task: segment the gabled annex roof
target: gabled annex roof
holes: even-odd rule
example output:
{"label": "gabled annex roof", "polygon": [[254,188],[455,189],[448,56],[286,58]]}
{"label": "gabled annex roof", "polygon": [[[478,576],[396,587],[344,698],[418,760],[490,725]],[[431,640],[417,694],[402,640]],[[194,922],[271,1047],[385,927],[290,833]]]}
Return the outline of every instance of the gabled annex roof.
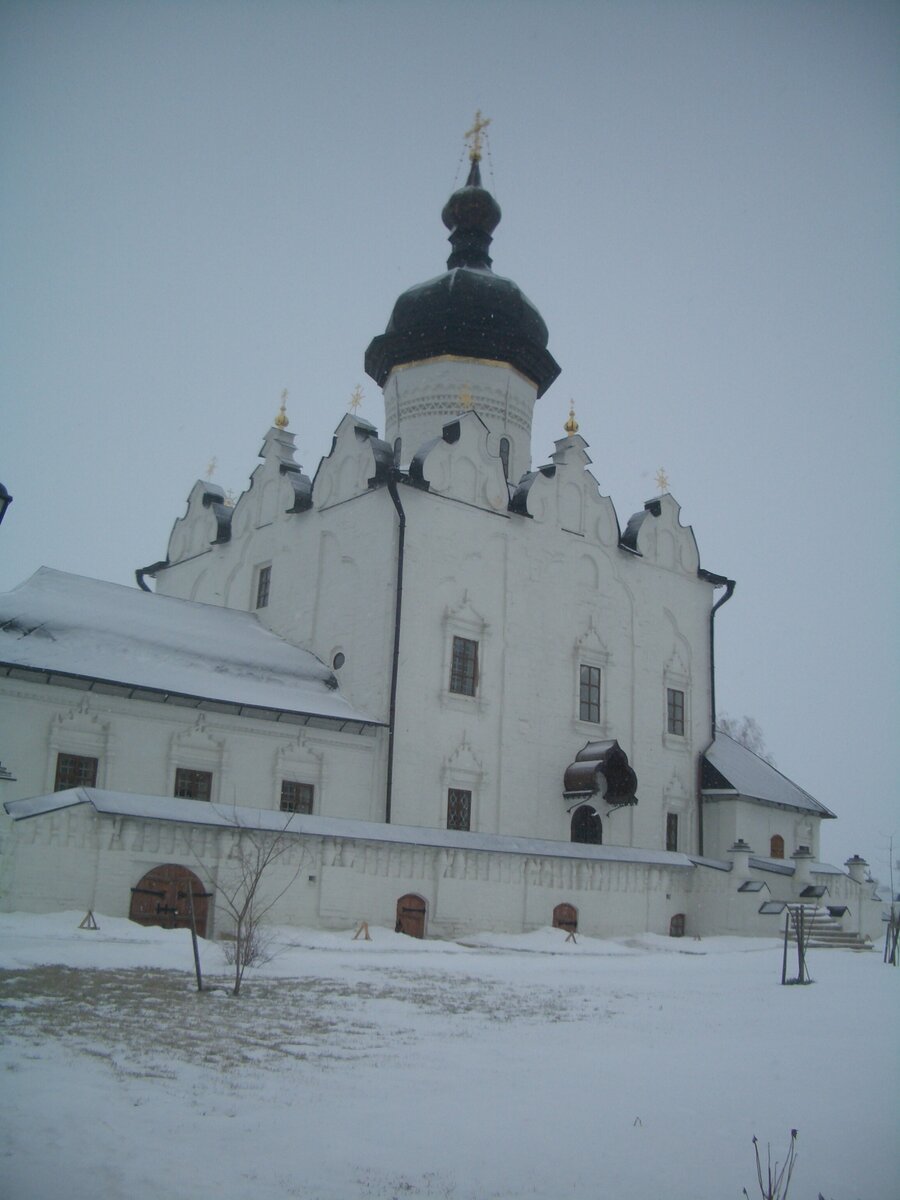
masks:
{"label": "gabled annex roof", "polygon": [[26,820],[85,804],[101,815],[168,821],[189,824],[279,832],[283,830],[294,834],[424,846],[612,862],[636,863],[690,870],[694,863],[683,853],[546,840],[495,834],[484,834],[436,828],[388,824],[316,815],[288,814],[277,810],[228,806],[187,799],[126,793],[80,787],[46,795],[4,802],[3,807],[14,820]]}
{"label": "gabled annex roof", "polygon": [[0,595],[0,670],[2,674],[41,676],[45,681],[145,699],[236,712],[276,720],[346,722],[360,730],[381,723],[356,710],[340,695],[334,674],[310,652],[293,645],[267,630],[254,614],[169,597],[44,568],[11,592]]}
{"label": "gabled annex roof", "polygon": [[832,818],[836,815],[763,759],[723,732],[717,731],[712,745],[702,759],[702,794],[707,799],[731,798],[739,796],[776,806],[813,813],[823,818]]}

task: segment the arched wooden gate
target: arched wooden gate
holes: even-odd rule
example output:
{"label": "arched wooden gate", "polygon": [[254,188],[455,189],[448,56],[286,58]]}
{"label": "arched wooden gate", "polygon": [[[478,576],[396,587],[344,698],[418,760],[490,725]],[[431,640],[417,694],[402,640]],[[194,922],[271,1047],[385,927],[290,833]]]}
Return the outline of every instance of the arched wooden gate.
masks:
{"label": "arched wooden gate", "polygon": [[553,911],[553,926],[564,929],[569,933],[573,934],[577,931],[578,921],[578,915],[576,906],[564,902],[557,905]]}
{"label": "arched wooden gate", "polygon": [[406,894],[397,900],[396,920],[395,931],[419,938],[424,938],[426,913],[427,905],[423,898],[414,894]]}
{"label": "arched wooden gate", "polygon": [[153,868],[144,875],[136,886],[131,889],[132,895],[129,916],[131,920],[146,926],[162,926],[168,928],[191,928],[190,903],[192,893],[196,931],[199,936],[206,936],[208,905],[211,893],[207,893],[199,878],[185,866],[178,864],[165,864]]}

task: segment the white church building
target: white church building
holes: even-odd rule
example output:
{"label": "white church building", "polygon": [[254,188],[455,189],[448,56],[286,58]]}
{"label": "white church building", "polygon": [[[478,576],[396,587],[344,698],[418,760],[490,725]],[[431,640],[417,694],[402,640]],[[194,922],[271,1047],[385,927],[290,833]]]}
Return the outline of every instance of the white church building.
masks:
{"label": "white church building", "polygon": [[597,485],[573,413],[546,466],[532,466],[532,410],[559,373],[541,315],[513,282],[493,273],[488,251],[501,211],[481,182],[476,144],[468,180],[442,211],[452,248],[446,272],[405,292],[365,354],[366,370],[384,391],[384,433],[349,411],[312,477],[298,465],[284,407],[267,433],[248,487],[231,506],[219,485],[198,480],[171,534],[165,558],[138,571],[135,589],[44,569],[0,600],[1,907],[11,911],[89,910],[155,923],[184,924],[186,887],[198,898],[198,923],[211,936],[231,932],[216,889],[232,870],[240,840],[256,831],[285,832],[290,844],[272,871],[272,887],[292,881],[270,916],[279,923],[341,929],[366,921],[419,936],[455,937],[484,930],[525,931],[552,924],[603,937],[641,932],[778,934],[786,904],[817,903],[849,934],[878,936],[881,912],[861,858],[835,868],[819,861],[819,824],[835,815],[759,757],[713,727],[715,611],[733,594],[734,582],[701,566],[695,537],[671,495],[661,494],[623,524]]}

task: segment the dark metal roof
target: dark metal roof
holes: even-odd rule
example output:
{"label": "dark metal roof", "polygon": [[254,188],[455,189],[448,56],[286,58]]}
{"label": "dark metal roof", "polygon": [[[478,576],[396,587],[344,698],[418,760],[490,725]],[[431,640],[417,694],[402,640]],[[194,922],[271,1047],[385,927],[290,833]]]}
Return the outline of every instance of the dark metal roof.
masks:
{"label": "dark metal roof", "polygon": [[410,288],[398,298],[384,334],[374,337],[365,354],[365,371],[382,387],[394,366],[445,355],[479,358],[511,364],[535,383],[540,397],[560,374],[560,367],[547,349],[548,329],[537,309],[512,280],[493,274],[488,250],[492,233],[500,219],[500,209],[493,197],[482,187],[478,165],[474,162],[466,185],[451,196],[442,214],[453,248],[446,273]]}
{"label": "dark metal roof", "polygon": [[627,756],[616,740],[589,741],[566,769],[564,776],[564,795],[568,798],[600,794],[610,805],[636,804],[637,776],[628,761]]}

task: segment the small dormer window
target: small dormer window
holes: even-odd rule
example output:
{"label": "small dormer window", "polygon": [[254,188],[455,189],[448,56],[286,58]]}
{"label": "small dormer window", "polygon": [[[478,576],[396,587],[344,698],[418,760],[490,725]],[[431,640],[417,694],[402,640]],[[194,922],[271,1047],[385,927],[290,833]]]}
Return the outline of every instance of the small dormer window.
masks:
{"label": "small dormer window", "polygon": [[269,602],[271,578],[271,565],[266,565],[258,568],[256,589],[255,606],[257,609],[267,607]]}

